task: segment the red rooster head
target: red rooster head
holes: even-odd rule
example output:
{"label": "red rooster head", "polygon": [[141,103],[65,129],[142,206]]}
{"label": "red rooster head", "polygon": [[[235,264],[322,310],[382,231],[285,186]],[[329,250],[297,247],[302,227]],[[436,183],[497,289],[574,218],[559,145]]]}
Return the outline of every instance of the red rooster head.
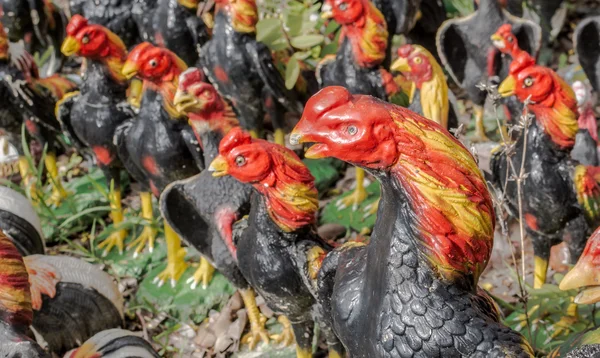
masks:
{"label": "red rooster head", "polygon": [[177,110],[187,115],[196,134],[199,134],[207,130],[219,130],[222,134],[226,134],[232,128],[238,126],[238,121],[233,111],[220,96],[214,86],[206,82],[202,71],[197,68],[190,68],[179,75],[179,84],[174,99],[174,104]]}
{"label": "red rooster head", "polygon": [[0,25],[0,59],[7,59],[8,57],[9,46],[8,39],[7,35],[1,22]]}
{"label": "red rooster head", "polygon": [[525,68],[514,74],[509,75],[498,88],[499,94],[503,97],[514,95],[522,102],[530,101],[528,107],[536,116],[536,120],[550,137],[555,144],[562,148],[571,148],[574,144],[575,137],[578,130],[578,114],[576,97],[570,86],[552,70],[546,67],[534,65]]}
{"label": "red rooster head", "polygon": [[368,96],[354,95],[342,87],[329,87],[322,90],[310,99],[300,120],[291,134],[290,142],[315,144],[306,151],[306,156],[314,158],[332,156],[369,170],[384,180],[391,180],[411,205],[412,212],[408,216],[420,233],[414,238],[416,247],[423,252],[443,278],[450,280],[462,279],[475,285],[491,254],[495,221],[492,202],[485,181],[470,152],[448,132],[437,124],[406,109]]}
{"label": "red rooster head", "polygon": [[387,24],[382,14],[372,2],[368,0],[327,0],[324,4],[322,10],[322,18],[332,18],[342,25],[342,35],[339,37],[341,42],[345,37],[351,41],[355,58],[360,66],[369,67],[380,65],[385,58],[388,41],[388,35]]}
{"label": "red rooster head", "polygon": [[168,49],[154,46],[147,41],[138,45],[130,52],[128,56],[122,72],[128,79],[137,76],[142,79],[153,83],[159,85],[164,82],[177,83],[180,73],[187,69],[187,65],[176,55]]}
{"label": "red rooster head", "polygon": [[419,85],[432,79],[434,72],[434,66],[431,64],[436,62],[432,55],[425,49],[418,45],[407,44],[400,47],[397,52],[398,54],[398,59],[392,64],[391,69],[393,71],[399,71],[408,79],[416,83],[420,87]]}
{"label": "red rooster head", "polygon": [[567,274],[560,283],[560,290],[584,289],[575,297],[575,303],[580,304],[593,304],[600,301],[600,229],[597,229],[588,240],[585,248],[577,263]]}
{"label": "red rooster head", "polygon": [[490,37],[495,47],[499,49],[503,53],[508,54],[512,54],[516,50],[520,50],[517,39],[512,32],[512,24],[504,24],[498,28],[498,30]]}
{"label": "red rooster head", "polygon": [[229,15],[231,23],[235,31],[243,33],[252,33],[256,32],[256,25],[259,18],[258,13],[258,9],[256,4],[256,0],[216,0],[216,12],[223,11]]}
{"label": "red rooster head", "polygon": [[77,55],[94,59],[105,59],[109,57],[118,59],[124,61],[127,54],[125,45],[118,36],[103,26],[98,25],[88,24],[88,20],[79,15],[74,15],[67,26],[67,35],[61,47],[61,52],[66,56]]}
{"label": "red rooster head", "polygon": [[287,232],[293,231],[315,222],[318,205],[317,191],[314,185],[314,179],[309,170],[294,152],[282,146],[259,139],[252,139],[249,133],[242,131],[239,127],[233,129],[222,140],[219,147],[219,155],[211,164],[209,170],[217,177],[229,174],[241,182],[252,184],[266,199],[267,210],[274,221],[281,229]]}

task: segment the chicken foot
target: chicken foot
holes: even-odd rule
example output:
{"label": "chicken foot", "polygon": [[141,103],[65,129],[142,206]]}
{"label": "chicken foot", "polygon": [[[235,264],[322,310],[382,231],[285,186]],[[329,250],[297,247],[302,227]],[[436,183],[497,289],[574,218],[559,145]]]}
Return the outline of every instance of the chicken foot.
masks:
{"label": "chicken foot", "polygon": [[148,221],[140,235],[127,246],[127,250],[128,250],[135,246],[134,257],[135,259],[143,250],[147,244],[150,253],[153,253],[155,240],[157,233],[157,229],[153,227],[151,223],[153,219],[152,196],[151,192],[142,192],[140,194],[142,214],[142,218]]}
{"label": "chicken foot", "polygon": [[266,319],[260,312],[257,305],[254,291],[251,287],[247,289],[239,289],[244,302],[250,323],[250,332],[242,338],[242,342],[247,343],[249,347],[252,351],[261,340],[267,344],[269,343],[269,336],[268,332],[264,326],[266,321]]}

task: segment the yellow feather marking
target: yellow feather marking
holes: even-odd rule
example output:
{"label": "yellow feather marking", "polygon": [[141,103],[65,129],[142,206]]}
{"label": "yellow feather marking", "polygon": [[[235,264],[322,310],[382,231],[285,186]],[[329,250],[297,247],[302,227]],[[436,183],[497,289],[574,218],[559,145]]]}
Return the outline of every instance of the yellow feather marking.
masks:
{"label": "yellow feather marking", "polygon": [[434,121],[447,129],[448,123],[449,106],[448,93],[448,86],[442,69],[434,57],[426,50],[420,46],[416,45],[413,45],[416,53],[420,53],[427,57],[433,71],[431,80],[422,84],[421,89],[421,105],[423,109],[424,118],[425,117]]}
{"label": "yellow feather marking", "polygon": [[73,91],[75,92],[70,92],[64,95],[61,99],[56,102],[55,109],[55,117],[58,118],[59,116],[60,107],[70,98],[76,96],[80,94],[80,91]]}
{"label": "yellow feather marking", "polygon": [[[371,16],[367,16],[364,29],[364,36],[361,36],[359,42],[359,46],[361,50],[369,59],[378,63],[382,62],[385,59],[386,55],[387,42],[389,34],[384,21],[381,23],[376,23]],[[369,2],[370,7],[370,11],[376,18],[383,18],[383,16],[379,10],[375,6],[375,5]]]}

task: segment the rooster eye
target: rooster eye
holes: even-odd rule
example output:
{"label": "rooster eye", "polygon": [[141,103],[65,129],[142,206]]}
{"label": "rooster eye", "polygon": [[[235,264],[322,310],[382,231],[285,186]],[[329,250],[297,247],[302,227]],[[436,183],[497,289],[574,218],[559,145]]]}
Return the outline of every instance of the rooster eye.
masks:
{"label": "rooster eye", "polygon": [[85,44],[89,43],[89,38],[86,34],[82,39],[83,40],[81,40],[83,44]]}
{"label": "rooster eye", "polygon": [[150,66],[152,67],[156,67],[157,63],[156,60],[153,59],[149,61]]}
{"label": "rooster eye", "polygon": [[354,135],[356,134],[358,130],[357,131],[357,127],[352,125],[353,126],[349,126],[347,130],[350,135]]}
{"label": "rooster eye", "polygon": [[344,11],[346,11],[348,6],[347,3],[343,2],[345,3],[342,3],[338,6],[339,10]]}
{"label": "rooster eye", "polygon": [[524,81],[524,85],[525,87],[529,87],[533,85],[534,81],[531,77],[527,77]]}
{"label": "rooster eye", "polygon": [[422,59],[419,57],[417,57],[413,60],[415,64],[420,64],[422,63]]}
{"label": "rooster eye", "polygon": [[240,155],[236,157],[235,160],[237,166],[242,166],[246,163],[246,159],[242,156]]}

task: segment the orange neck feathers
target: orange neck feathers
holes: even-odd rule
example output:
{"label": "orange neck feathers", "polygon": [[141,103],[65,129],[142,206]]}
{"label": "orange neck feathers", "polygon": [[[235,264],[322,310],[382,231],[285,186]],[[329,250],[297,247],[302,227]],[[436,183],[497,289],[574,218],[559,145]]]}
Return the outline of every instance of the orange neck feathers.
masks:
{"label": "orange neck feathers", "polygon": [[33,315],[30,290],[29,277],[22,257],[14,245],[4,233],[0,232],[0,318],[7,323],[12,324],[19,324],[24,326],[28,326],[32,323]]}
{"label": "orange neck feathers", "polygon": [[238,0],[234,1],[228,0],[216,0],[216,11],[224,11],[229,14],[231,23],[235,31],[242,33],[256,33],[256,25],[259,19],[257,6],[256,4],[256,0]]}

